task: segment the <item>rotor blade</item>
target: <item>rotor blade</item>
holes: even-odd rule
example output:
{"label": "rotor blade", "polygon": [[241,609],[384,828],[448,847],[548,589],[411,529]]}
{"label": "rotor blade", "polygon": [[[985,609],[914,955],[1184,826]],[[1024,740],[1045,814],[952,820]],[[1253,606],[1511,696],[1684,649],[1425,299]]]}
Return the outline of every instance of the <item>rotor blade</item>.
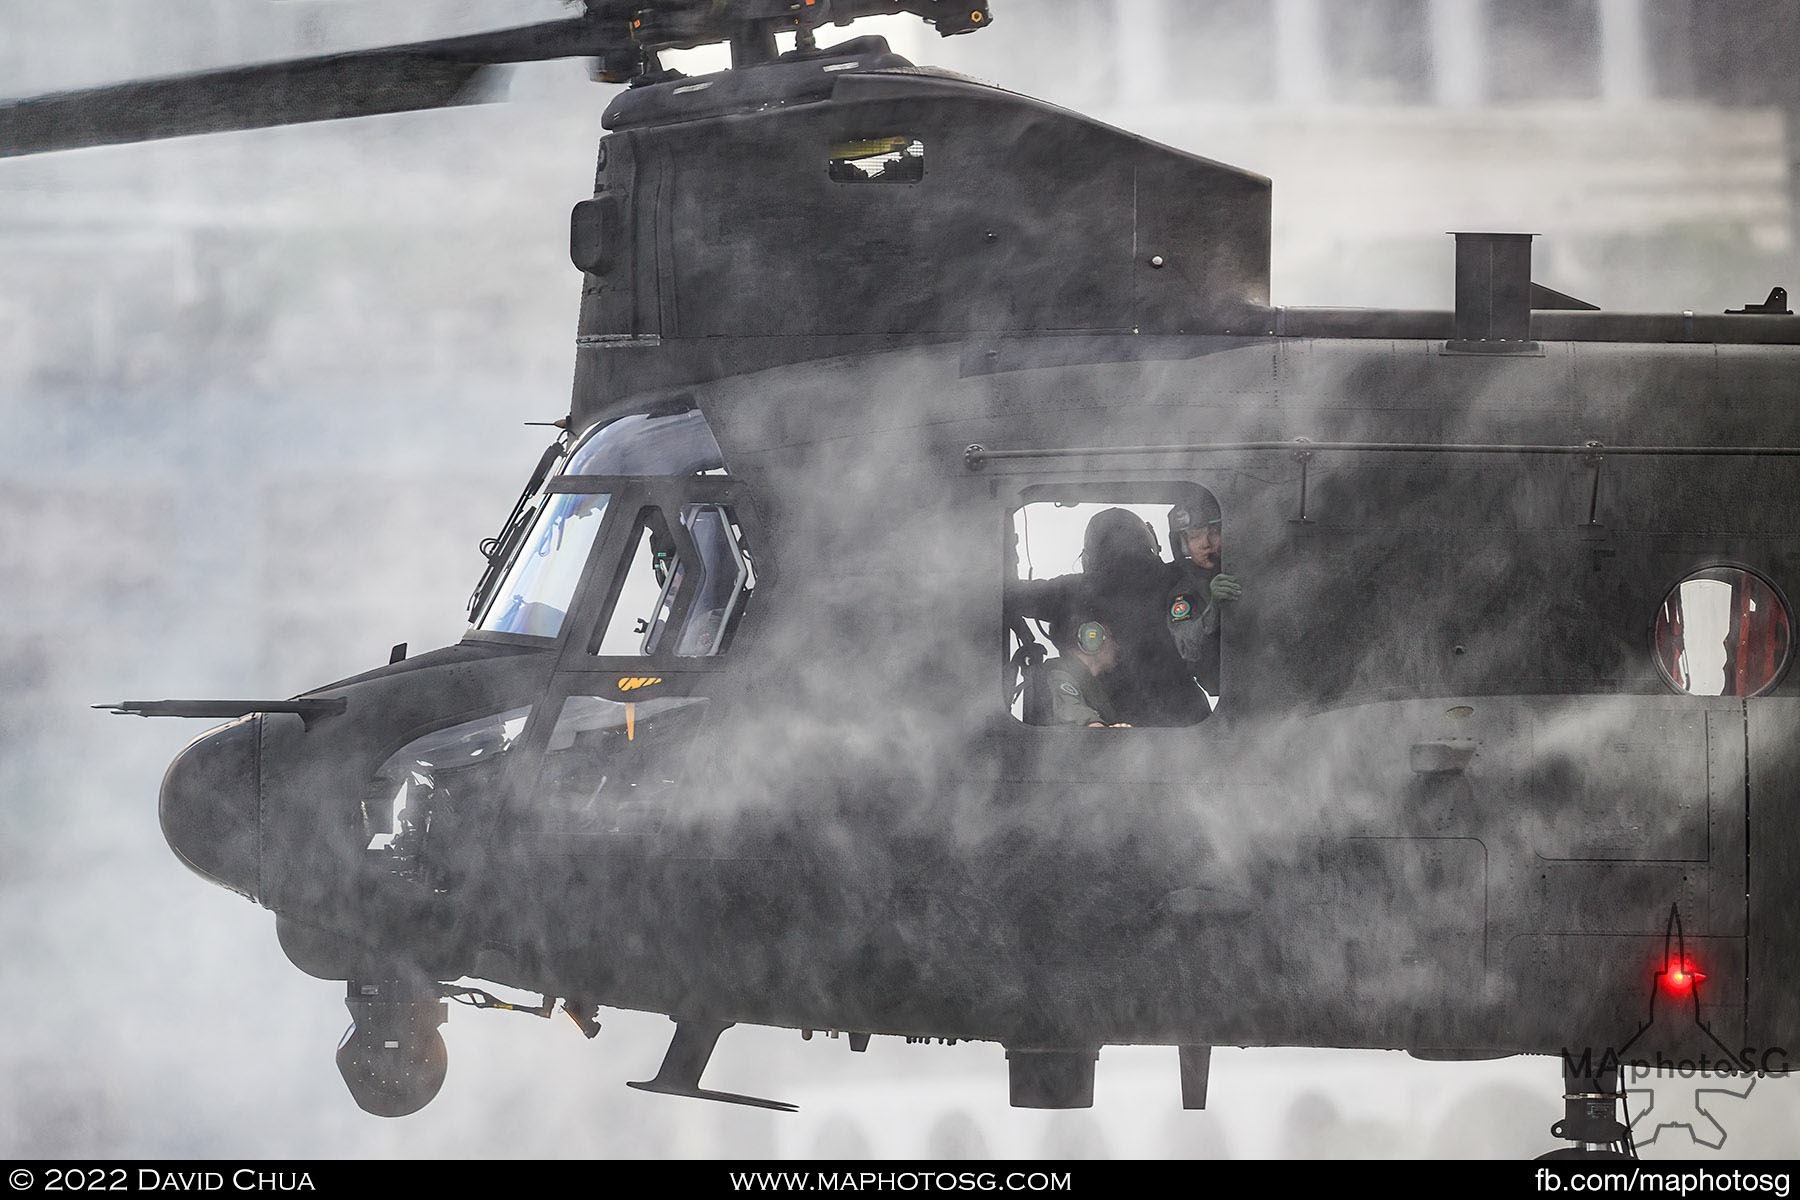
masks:
{"label": "rotor blade", "polygon": [[0,102],[0,157],[84,147],[434,108],[502,98],[503,64],[593,55],[629,42],[627,31],[586,17],[431,42],[224,69]]}

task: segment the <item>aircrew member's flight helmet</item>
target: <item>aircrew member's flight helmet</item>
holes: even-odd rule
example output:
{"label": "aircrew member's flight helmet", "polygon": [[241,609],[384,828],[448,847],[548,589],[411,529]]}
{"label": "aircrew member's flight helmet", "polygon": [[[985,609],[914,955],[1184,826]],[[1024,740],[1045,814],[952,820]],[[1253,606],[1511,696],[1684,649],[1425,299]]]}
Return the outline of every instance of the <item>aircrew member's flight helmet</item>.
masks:
{"label": "aircrew member's flight helmet", "polygon": [[1186,533],[1190,529],[1208,526],[1218,526],[1221,522],[1221,512],[1216,500],[1209,493],[1194,504],[1178,504],[1169,511],[1169,527],[1171,543],[1178,562],[1185,553],[1182,543]]}

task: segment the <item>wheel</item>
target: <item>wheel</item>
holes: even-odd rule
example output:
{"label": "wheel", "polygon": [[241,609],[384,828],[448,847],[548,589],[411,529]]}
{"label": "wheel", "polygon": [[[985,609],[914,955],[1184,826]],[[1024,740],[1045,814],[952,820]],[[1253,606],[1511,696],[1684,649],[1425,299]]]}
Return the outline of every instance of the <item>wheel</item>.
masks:
{"label": "wheel", "polygon": [[338,1047],[335,1057],[338,1069],[356,1103],[365,1111],[381,1117],[402,1117],[419,1111],[437,1095],[447,1075],[448,1050],[440,1031],[434,1027],[395,1034],[373,1029],[362,1029],[353,1023]]}

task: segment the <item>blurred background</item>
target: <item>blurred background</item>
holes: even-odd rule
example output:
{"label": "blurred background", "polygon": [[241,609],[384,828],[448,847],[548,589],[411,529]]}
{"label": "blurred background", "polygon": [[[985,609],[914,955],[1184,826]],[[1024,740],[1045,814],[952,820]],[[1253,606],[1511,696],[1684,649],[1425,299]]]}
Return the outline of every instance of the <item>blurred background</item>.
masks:
{"label": "blurred background", "polygon": [[[162,768],[206,723],[116,717],[89,707],[123,698],[285,696],[460,637],[483,539],[500,525],[568,401],[580,277],[566,257],[569,207],[590,194],[600,113],[615,91],[573,61],[520,69],[503,104],[0,161],[0,752],[0,1138],[9,1157],[558,1158],[1530,1156],[1552,1148],[1562,1080],[1554,1059],[1424,1064],[1397,1053],[1219,1049],[1208,1112],[1181,1111],[1174,1049],[1107,1048],[1091,1111],[1010,1110],[1001,1048],[877,1039],[860,1055],[836,1038],[740,1027],[723,1038],[706,1083],[801,1104],[789,1115],[645,1094],[622,1085],[654,1074],[672,1027],[663,1016],[607,1012],[592,1043],[565,1020],[454,1008],[445,1091],[419,1115],[382,1121],[355,1108],[331,1059],[348,1019],[340,986],[302,976],[279,951],[272,915],[190,875],[164,846],[155,815]],[[1450,308],[1454,229],[1536,232],[1534,279],[1609,309],[1721,311],[1795,284],[1800,5],[1762,0],[995,0],[992,30],[946,41],[911,20],[866,22],[905,55],[1040,97],[1275,180],[1274,303]],[[570,10],[546,0],[0,0],[0,95],[13,96],[556,19]],[[1800,1141],[1789,1081],[1761,1080],[1746,1095],[1657,1093],[1670,1122],[1645,1157],[1789,1156]],[[696,51],[668,63],[698,73],[723,61]]]}

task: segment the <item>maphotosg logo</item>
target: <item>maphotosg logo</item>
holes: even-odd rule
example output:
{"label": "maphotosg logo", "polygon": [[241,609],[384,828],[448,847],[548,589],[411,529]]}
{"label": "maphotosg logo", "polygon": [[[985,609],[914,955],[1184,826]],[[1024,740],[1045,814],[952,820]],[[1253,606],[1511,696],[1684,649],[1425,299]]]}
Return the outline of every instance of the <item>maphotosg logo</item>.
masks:
{"label": "maphotosg logo", "polygon": [[[1635,1032],[1618,1047],[1563,1049],[1565,1076],[1584,1079],[1595,1078],[1616,1069],[1633,1147],[1640,1148],[1659,1143],[1675,1151],[1696,1144],[1716,1150],[1724,1146],[1732,1105],[1747,1098],[1762,1080],[1784,1077],[1792,1070],[1787,1049],[1780,1046],[1727,1046],[1701,1016],[1700,992],[1706,976],[1685,948],[1678,910],[1671,908],[1662,962],[1650,987],[1646,1016]],[[1655,1047],[1677,1045],[1693,1048],[1677,1055]]]}

